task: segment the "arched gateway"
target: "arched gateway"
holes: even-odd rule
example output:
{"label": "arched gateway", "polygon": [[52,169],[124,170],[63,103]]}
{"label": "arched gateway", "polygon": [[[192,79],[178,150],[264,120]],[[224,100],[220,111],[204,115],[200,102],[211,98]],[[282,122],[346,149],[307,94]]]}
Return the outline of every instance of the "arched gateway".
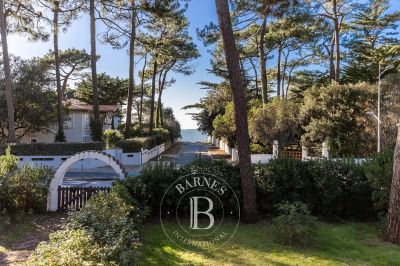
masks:
{"label": "arched gateway", "polygon": [[58,187],[62,185],[64,177],[70,166],[76,162],[85,159],[96,159],[101,161],[113,168],[117,175],[120,179],[124,179],[127,174],[122,165],[122,164],[110,155],[103,152],[95,151],[83,151],[85,152],[78,153],[70,157],[61,164],[56,171],[53,179],[50,185],[49,190],[47,205],[47,209],[50,211],[56,211],[58,207]]}

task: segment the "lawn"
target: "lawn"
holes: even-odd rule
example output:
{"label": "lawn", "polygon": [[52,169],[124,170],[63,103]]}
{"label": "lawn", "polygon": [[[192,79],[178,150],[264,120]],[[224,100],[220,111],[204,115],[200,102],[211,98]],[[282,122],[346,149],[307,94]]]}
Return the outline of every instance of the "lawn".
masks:
{"label": "lawn", "polygon": [[[138,265],[400,265],[400,246],[380,241],[376,236],[376,230],[373,225],[360,223],[334,224],[319,223],[318,236],[315,244],[308,248],[296,248],[277,244],[272,240],[271,227],[266,223],[260,223],[253,225],[241,224],[238,229],[234,238],[224,246],[216,251],[201,254],[179,250],[169,242],[158,223],[151,223],[140,228],[143,245]],[[171,223],[166,226],[174,227],[177,225]]]}

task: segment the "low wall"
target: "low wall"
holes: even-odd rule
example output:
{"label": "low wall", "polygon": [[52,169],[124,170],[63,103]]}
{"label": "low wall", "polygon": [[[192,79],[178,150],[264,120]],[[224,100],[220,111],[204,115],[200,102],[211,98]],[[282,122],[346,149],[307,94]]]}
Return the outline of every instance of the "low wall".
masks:
{"label": "low wall", "polygon": [[[148,161],[164,152],[171,144],[166,144],[164,143],[149,150],[145,149],[140,152],[128,153],[123,153],[121,149],[104,150],[104,152],[114,157],[114,158],[122,163],[122,165],[141,165],[147,163]],[[70,156],[17,156],[20,160],[18,167],[21,168],[24,166],[30,166],[36,168],[44,167],[56,169]],[[71,165],[71,169],[79,169],[83,168],[88,169],[102,167],[106,165],[105,163],[96,159],[86,159],[75,163]]]}

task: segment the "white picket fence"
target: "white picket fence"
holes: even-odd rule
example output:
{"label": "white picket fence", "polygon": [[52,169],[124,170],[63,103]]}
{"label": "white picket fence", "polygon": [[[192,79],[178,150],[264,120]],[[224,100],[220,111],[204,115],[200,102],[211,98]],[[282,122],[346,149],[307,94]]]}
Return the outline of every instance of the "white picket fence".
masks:
{"label": "white picket fence", "polygon": [[[104,152],[114,157],[114,158],[122,163],[122,165],[141,165],[147,163],[148,161],[164,152],[170,145],[164,143],[151,149],[143,149],[139,152],[127,153],[122,152],[122,149],[116,149],[104,150]],[[36,168],[45,167],[56,169],[70,156],[33,156],[26,155],[18,157],[20,161],[18,167],[29,166]],[[78,169],[83,168],[88,169],[106,166],[104,162],[94,159],[85,159],[85,160],[78,162],[71,166],[71,169]]]}

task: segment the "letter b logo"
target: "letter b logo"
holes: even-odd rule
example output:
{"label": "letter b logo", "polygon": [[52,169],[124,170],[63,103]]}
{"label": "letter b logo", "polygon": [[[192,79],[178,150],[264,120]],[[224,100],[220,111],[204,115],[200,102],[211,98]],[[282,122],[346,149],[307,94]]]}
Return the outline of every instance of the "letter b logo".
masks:
{"label": "letter b logo", "polygon": [[[206,197],[191,197],[190,200],[190,229],[199,230],[206,230],[211,228],[214,224],[214,218],[213,214],[209,213],[213,210],[213,202],[210,198]],[[199,227],[198,224],[198,215],[200,214],[204,214],[208,216],[209,220],[209,224],[207,227],[203,228]],[[199,199],[207,200],[208,204],[208,209],[204,211],[199,211],[198,209],[198,205]]]}

